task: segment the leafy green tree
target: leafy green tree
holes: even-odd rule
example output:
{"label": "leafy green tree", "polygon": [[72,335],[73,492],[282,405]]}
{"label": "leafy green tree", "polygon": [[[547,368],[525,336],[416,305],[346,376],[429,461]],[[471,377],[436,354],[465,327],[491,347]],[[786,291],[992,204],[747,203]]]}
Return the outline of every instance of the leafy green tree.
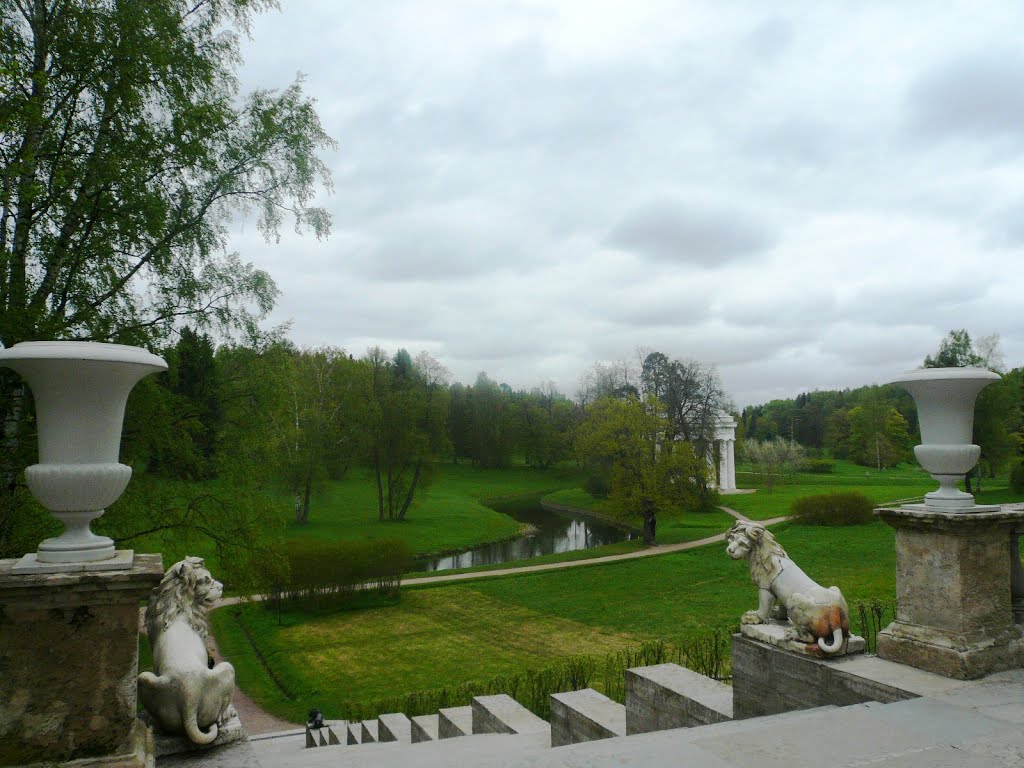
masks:
{"label": "leafy green tree", "polygon": [[786,478],[794,478],[800,463],[807,456],[804,448],[794,441],[779,437],[772,440],[744,440],[742,454],[759,480],[765,484],[768,490],[772,490],[777,482]]}
{"label": "leafy green tree", "polygon": [[865,403],[850,410],[847,416],[850,427],[851,458],[858,463],[868,466],[874,466],[879,470],[909,459],[911,452],[911,443],[908,424],[898,410],[891,406],[880,396],[867,399]]}
{"label": "leafy green tree", "polygon": [[527,462],[544,469],[566,458],[572,450],[572,432],[576,419],[577,410],[573,403],[555,389],[554,385],[549,383],[519,396],[521,412],[521,437],[523,451]]}
{"label": "leafy green tree", "polygon": [[480,466],[494,468],[507,466],[510,462],[517,443],[518,433],[517,415],[511,396],[511,391],[489,378],[486,373],[480,372],[472,388],[471,410],[472,456],[475,463]]}
{"label": "leafy green tree", "polygon": [[669,440],[681,439],[690,443],[698,455],[706,455],[713,446],[716,427],[723,411],[729,410],[730,406],[715,370],[696,361],[671,359],[659,352],[650,352],[644,357],[640,375],[641,392],[646,396],[655,398],[663,404],[668,421],[667,436]]}
{"label": "leafy green tree", "polygon": [[327,211],[309,205],[318,181],[329,184],[328,170],[316,153],[333,145],[298,82],[280,93],[257,91],[240,100],[237,86],[238,38],[230,27],[246,28],[253,12],[271,4],[260,0],[227,0],[189,4],[168,0],[121,2],[1,0],[4,43],[0,49],[0,338],[5,347],[27,339],[72,338],[147,343],[165,336],[185,316],[252,331],[254,319],[270,308],[277,291],[268,276],[224,251],[229,213],[256,208],[261,231],[272,238],[287,215],[322,236],[330,229]]}
{"label": "leafy green tree", "polygon": [[934,356],[926,356],[923,366],[927,368],[948,367],[959,367],[982,366],[984,362],[974,349],[974,345],[968,332],[964,329],[953,329],[940,341],[940,348]]}
{"label": "leafy green tree", "polygon": [[378,520],[405,521],[417,491],[429,485],[437,462],[449,449],[445,427],[448,409],[447,370],[424,352],[413,362],[405,350],[400,350],[391,360],[378,346],[369,350],[365,359],[369,369],[370,404],[366,427],[363,434],[367,458],[375,478],[378,494]]}
{"label": "leafy green tree", "polygon": [[341,349],[334,347],[320,347],[295,351],[291,356],[279,419],[284,475],[294,499],[295,521],[304,526],[309,520],[311,501],[315,490],[329,477],[341,479],[356,453],[359,435],[365,419],[364,407],[368,393],[368,370],[366,365],[352,359]]}
{"label": "leafy green tree", "polygon": [[[278,93],[259,91],[242,97],[237,89],[238,29],[246,30],[253,13],[274,5],[268,0],[97,2],[89,0],[0,0],[0,331],[0,344],[8,347],[20,341],[57,338],[123,342],[161,348],[180,322],[231,329],[251,338],[278,293],[271,278],[226,249],[230,214],[255,209],[259,228],[271,239],[289,216],[297,227],[326,236],[330,223],[327,211],[310,204],[317,187],[331,183],[319,153],[332,146],[299,82]],[[17,474],[35,453],[30,396],[17,377],[4,372],[0,376],[0,423],[5,424],[3,461],[0,465],[0,507],[20,506]],[[0,555],[10,551],[0,540]]]}
{"label": "leafy green tree", "polygon": [[580,459],[587,463],[598,462],[610,469],[610,499],[623,519],[642,520],[644,540],[647,545],[655,545],[658,516],[677,514],[684,509],[702,509],[710,505],[713,496],[707,492],[707,462],[697,458],[690,443],[665,439],[670,426],[663,404],[652,396],[645,399],[602,397],[590,406],[577,434],[576,450]]}

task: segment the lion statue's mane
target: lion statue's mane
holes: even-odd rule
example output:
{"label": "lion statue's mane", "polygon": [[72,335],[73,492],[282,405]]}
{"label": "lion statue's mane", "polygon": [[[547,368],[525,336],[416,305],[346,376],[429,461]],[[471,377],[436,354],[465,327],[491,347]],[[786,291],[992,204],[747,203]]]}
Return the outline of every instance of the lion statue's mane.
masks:
{"label": "lion statue's mane", "polygon": [[213,579],[201,557],[187,557],[167,570],[160,583],[151,593],[145,619],[145,623],[153,656],[154,671],[139,674],[138,691],[141,702],[161,731],[170,734],[183,734],[196,744],[210,744],[217,738],[220,724],[233,714],[231,700],[234,688],[234,668],[226,661],[209,668],[207,642],[209,631],[206,613],[222,593],[222,585]]}
{"label": "lion statue's mane", "polygon": [[832,654],[842,650],[845,640],[850,636],[848,608],[841,591],[835,586],[826,588],[813,581],[788,555],[769,530],[757,523],[738,520],[727,533],[727,554],[734,559],[748,559],[751,580],[759,590],[759,606],[757,610],[747,611],[741,619],[744,624],[767,623],[771,617],[773,608],[778,607],[781,618],[788,618],[791,624],[786,638],[816,644],[825,653]]}

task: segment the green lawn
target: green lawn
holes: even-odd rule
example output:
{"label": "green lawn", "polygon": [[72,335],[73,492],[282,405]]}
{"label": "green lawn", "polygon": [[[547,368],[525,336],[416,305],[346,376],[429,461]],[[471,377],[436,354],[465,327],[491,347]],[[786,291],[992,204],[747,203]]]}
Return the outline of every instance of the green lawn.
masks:
{"label": "green lawn", "polygon": [[[573,654],[601,654],[648,639],[686,637],[715,628],[732,628],[743,611],[756,606],[757,598],[744,564],[728,560],[720,543],[680,553],[549,572],[405,589],[398,604],[312,616],[285,613],[280,628],[275,613],[261,606],[216,611],[213,622],[223,651],[237,666],[240,685],[270,711],[285,717],[299,718],[314,705],[332,716],[343,710],[346,701],[361,701],[521,672]],[[894,588],[893,532],[886,525],[877,523],[851,528],[814,528],[785,524],[776,529],[785,547],[810,574],[827,584],[839,584],[850,601],[871,598],[892,599]],[[262,656],[262,664],[242,631],[243,625]]]}
{"label": "green lawn", "polygon": [[316,538],[345,541],[363,541],[385,538],[403,538],[417,555],[456,551],[480,544],[509,538],[519,532],[519,525],[508,516],[497,513],[486,505],[487,501],[531,494],[538,495],[578,483],[580,476],[575,468],[553,468],[546,470],[524,467],[491,470],[462,465],[443,465],[432,484],[418,495],[405,521],[396,523],[378,521],[376,488],[372,478],[363,472],[353,472],[342,481],[333,483],[315,500],[309,522],[304,526],[289,522],[286,532],[288,538]]}
{"label": "green lawn", "polygon": [[754,488],[754,494],[723,495],[719,502],[755,520],[762,520],[790,514],[792,501],[806,496],[843,491],[856,491],[862,493],[876,503],[903,502],[922,497],[925,493],[938,488],[938,483],[916,465],[904,465],[880,471],[844,461],[835,461],[834,472],[827,474],[797,473],[796,477],[776,484],[769,490],[759,478],[741,464],[737,472],[737,485],[741,488]]}

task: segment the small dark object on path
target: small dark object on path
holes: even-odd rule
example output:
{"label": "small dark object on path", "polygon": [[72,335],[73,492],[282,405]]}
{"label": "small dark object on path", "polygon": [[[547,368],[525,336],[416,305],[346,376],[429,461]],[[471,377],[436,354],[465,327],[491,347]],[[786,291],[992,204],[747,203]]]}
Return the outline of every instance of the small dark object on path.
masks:
{"label": "small dark object on path", "polygon": [[323,714],[319,709],[315,708],[309,711],[307,726],[310,728],[323,728],[325,725]]}

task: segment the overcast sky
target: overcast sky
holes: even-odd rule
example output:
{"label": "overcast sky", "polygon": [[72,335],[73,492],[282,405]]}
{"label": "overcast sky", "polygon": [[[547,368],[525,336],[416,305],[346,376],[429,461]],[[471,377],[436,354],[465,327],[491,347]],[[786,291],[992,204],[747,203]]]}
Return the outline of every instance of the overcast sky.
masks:
{"label": "overcast sky", "polygon": [[333,234],[326,242],[284,231],[278,244],[264,245],[251,221],[239,225],[230,247],[271,274],[283,292],[271,322],[292,321],[291,337],[301,345],[336,344],[359,356],[371,345],[430,352],[467,384],[481,371],[521,389],[552,379],[569,396],[592,362],[634,357],[638,345],[715,365],[738,407],[804,391],[878,383],[921,362],[950,328],[966,327],[975,337],[999,332],[1008,366],[1024,365],[1024,2],[881,2],[410,0],[282,0],[282,10],[259,16],[244,47],[243,88],[284,88],[302,71],[326,129],[340,144],[328,157],[336,190],[323,200],[333,213]]}

